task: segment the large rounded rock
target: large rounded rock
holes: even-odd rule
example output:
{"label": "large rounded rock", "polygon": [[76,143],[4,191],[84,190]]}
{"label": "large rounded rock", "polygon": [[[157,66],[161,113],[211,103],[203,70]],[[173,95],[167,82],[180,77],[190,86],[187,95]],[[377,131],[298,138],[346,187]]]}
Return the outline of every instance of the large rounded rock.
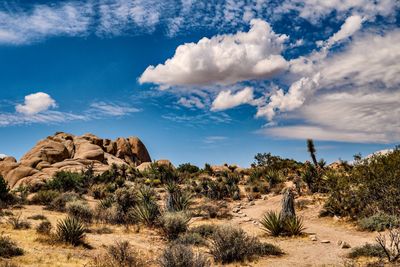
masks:
{"label": "large rounded rock", "polygon": [[151,162],[151,159],[149,154],[145,146],[142,142],[138,137],[130,137],[129,136],[128,141],[131,146],[132,153],[135,154],[139,164],[145,162]]}
{"label": "large rounded rock", "polygon": [[82,141],[75,144],[75,150],[74,159],[81,159],[96,160],[102,162],[104,161],[104,152],[100,146],[88,142]]}
{"label": "large rounded rock", "polygon": [[62,161],[70,157],[70,155],[66,147],[61,143],[49,139],[45,139],[36,144],[36,146],[27,153],[21,158],[21,164],[34,168],[39,163],[42,161],[45,161],[51,164],[53,163]]}
{"label": "large rounded rock", "polygon": [[16,159],[12,157],[6,157],[2,159],[0,159],[0,175],[4,177],[5,178],[10,171],[18,167],[20,164],[16,162]]}
{"label": "large rounded rock", "polygon": [[11,188],[13,188],[16,183],[21,179],[25,177],[30,176],[38,172],[40,172],[39,171],[31,167],[22,165],[19,165],[18,167],[10,171],[7,175],[5,179],[8,183]]}
{"label": "large rounded rock", "polygon": [[116,157],[124,160],[128,163],[130,164],[134,164],[135,163],[134,156],[132,152],[131,146],[128,140],[124,138],[117,138],[115,142],[116,143],[117,151],[115,155]]}

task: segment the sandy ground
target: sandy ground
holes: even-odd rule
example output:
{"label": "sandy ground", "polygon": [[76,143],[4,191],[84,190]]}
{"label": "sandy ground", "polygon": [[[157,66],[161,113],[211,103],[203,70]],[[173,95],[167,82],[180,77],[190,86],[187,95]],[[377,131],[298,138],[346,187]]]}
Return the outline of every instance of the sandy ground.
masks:
{"label": "sandy ground", "polygon": [[[255,201],[252,205],[246,200],[238,201],[229,203],[231,210],[241,204],[242,208],[239,213],[233,213],[233,219],[215,220],[207,220],[195,218],[191,225],[210,223],[239,225],[250,234],[258,236],[263,240],[279,246],[286,253],[282,257],[264,257],[249,263],[232,264],[228,266],[344,266],[348,260],[345,256],[350,250],[340,248],[337,244],[338,240],[345,241],[353,247],[375,242],[376,233],[363,232],[357,231],[353,225],[333,218],[319,218],[318,214],[322,206],[320,201],[315,201],[306,208],[296,212],[303,217],[306,230],[306,236],[293,238],[276,238],[267,236],[261,229],[257,221],[269,210],[280,210],[281,196],[268,195],[261,199]],[[157,231],[141,228],[138,233],[134,227],[128,230],[123,227],[106,225],[113,230],[113,234],[88,234],[86,240],[94,248],[88,249],[81,247],[75,248],[70,246],[57,244],[51,245],[36,241],[38,236],[33,228],[41,221],[28,220],[32,223],[32,229],[26,230],[13,230],[0,216],[0,233],[10,236],[14,240],[25,250],[25,255],[12,260],[23,266],[85,266],[93,256],[101,252],[106,245],[112,244],[117,240],[128,240],[147,260],[146,266],[157,266],[157,257],[166,243]],[[22,210],[13,210],[14,214],[20,214],[25,218],[38,214],[43,214],[55,225],[59,219],[65,216],[65,214],[43,210],[42,206],[27,206]],[[318,241],[311,241],[309,235],[316,235]],[[321,243],[322,240],[329,240],[331,243]],[[94,225],[90,228],[97,228],[103,225]],[[206,252],[205,248],[200,249]]]}

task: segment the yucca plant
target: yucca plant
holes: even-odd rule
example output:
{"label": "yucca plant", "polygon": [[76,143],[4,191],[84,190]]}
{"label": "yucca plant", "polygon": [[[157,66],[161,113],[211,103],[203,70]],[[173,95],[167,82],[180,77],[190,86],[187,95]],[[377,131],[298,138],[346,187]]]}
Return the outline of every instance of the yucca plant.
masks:
{"label": "yucca plant", "polygon": [[166,187],[168,194],[166,201],[166,209],[171,212],[185,211],[189,209],[192,204],[192,200],[193,196],[190,192],[186,191],[184,191],[175,183],[168,183]]}
{"label": "yucca plant", "polygon": [[133,218],[133,220],[141,223],[149,227],[154,226],[157,220],[160,215],[160,209],[156,202],[154,201],[151,201],[147,202],[142,202],[138,203],[135,207],[131,209],[130,214]]}
{"label": "yucca plant", "polygon": [[262,224],[262,229],[272,236],[278,236],[283,233],[284,229],[284,224],[280,213],[272,211],[268,211],[263,217],[260,221],[261,226]]}
{"label": "yucca plant", "polygon": [[64,219],[59,221],[57,225],[57,229],[56,234],[59,240],[63,242],[68,243],[74,246],[76,246],[82,243],[85,236],[85,233],[86,229],[83,223],[77,219],[73,217],[68,217]]}
{"label": "yucca plant", "polygon": [[295,216],[296,217],[291,217],[286,219],[284,222],[284,233],[290,236],[297,236],[303,234],[303,232],[305,229],[304,225],[303,220],[301,217]]}

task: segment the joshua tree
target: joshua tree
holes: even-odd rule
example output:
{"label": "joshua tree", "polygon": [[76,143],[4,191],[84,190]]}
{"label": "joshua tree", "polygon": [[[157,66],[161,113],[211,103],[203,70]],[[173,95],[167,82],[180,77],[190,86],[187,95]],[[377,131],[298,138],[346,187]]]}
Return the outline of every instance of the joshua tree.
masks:
{"label": "joshua tree", "polygon": [[283,221],[287,219],[293,218],[297,215],[295,214],[294,201],[294,197],[293,192],[289,189],[287,189],[284,194],[283,196],[282,203],[281,217]]}
{"label": "joshua tree", "polygon": [[308,152],[309,152],[312,159],[314,165],[318,168],[319,165],[318,164],[315,153],[316,153],[316,152],[313,140],[311,139],[307,139],[307,144]]}

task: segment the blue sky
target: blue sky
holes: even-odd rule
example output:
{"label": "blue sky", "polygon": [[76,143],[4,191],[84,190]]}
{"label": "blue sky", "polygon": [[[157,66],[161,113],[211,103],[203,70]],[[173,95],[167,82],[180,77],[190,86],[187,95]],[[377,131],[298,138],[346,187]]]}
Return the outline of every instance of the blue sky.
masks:
{"label": "blue sky", "polygon": [[390,148],[400,142],[400,7],[397,0],[367,1],[323,0],[192,1],[188,0],[148,1],[109,0],[67,1],[6,1],[0,2],[0,152],[19,158],[40,139],[59,131],[81,134],[91,132],[101,137],[140,136],[154,159],[167,158],[176,164],[190,162],[201,165],[207,162],[215,164],[232,163],[248,166],[257,152],[267,152],[300,160],[308,159],[304,139],[314,138],[319,155],[329,161],[340,159],[351,160],[354,154],[360,152],[365,155],[380,149]]}

